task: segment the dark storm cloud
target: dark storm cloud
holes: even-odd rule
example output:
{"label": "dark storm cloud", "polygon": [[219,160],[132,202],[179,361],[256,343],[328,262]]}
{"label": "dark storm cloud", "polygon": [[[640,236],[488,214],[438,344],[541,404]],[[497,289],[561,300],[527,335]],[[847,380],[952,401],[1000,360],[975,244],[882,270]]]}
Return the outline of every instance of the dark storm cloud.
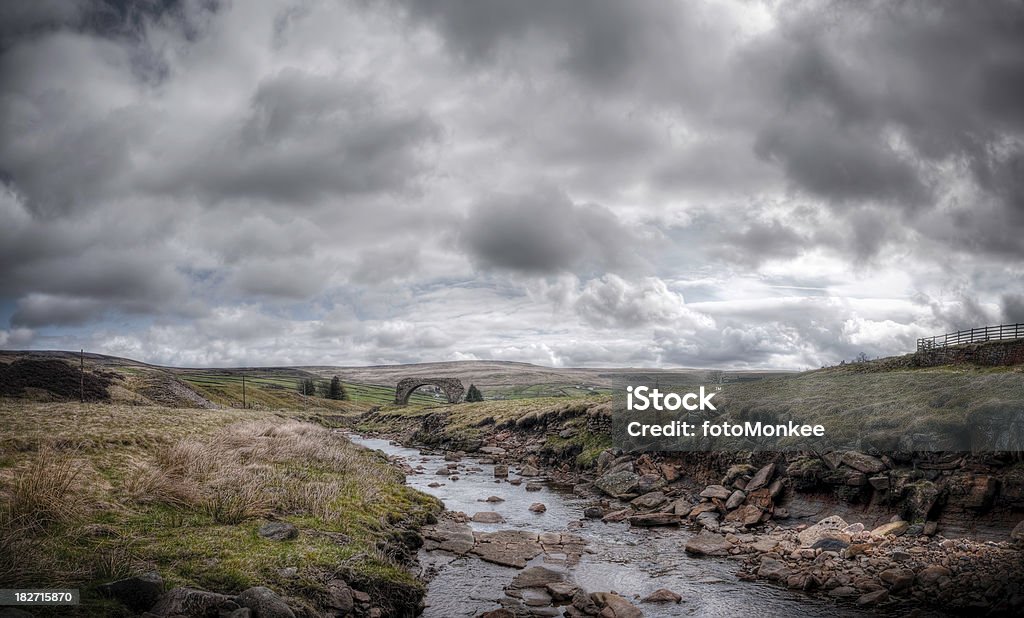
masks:
{"label": "dark storm cloud", "polygon": [[485,268],[497,268],[536,274],[548,274],[579,269],[600,270],[628,267],[635,259],[632,254],[635,235],[607,208],[594,204],[575,204],[565,194],[553,189],[539,189],[532,193],[513,195],[496,195],[475,204],[461,230],[460,241],[475,261]]}
{"label": "dark storm cloud", "polygon": [[1001,300],[1001,305],[1003,320],[1008,323],[1024,323],[1024,294],[1005,294]]}
{"label": "dark storm cloud", "polygon": [[400,190],[410,185],[424,169],[422,150],[439,137],[439,127],[424,113],[389,108],[370,83],[347,83],[344,79],[290,68],[264,80],[254,92],[246,115],[237,127],[211,141],[209,155],[198,160],[182,161],[180,167],[153,182],[160,191],[175,192],[186,186],[211,199],[250,198],[279,203],[307,202],[325,197]]}

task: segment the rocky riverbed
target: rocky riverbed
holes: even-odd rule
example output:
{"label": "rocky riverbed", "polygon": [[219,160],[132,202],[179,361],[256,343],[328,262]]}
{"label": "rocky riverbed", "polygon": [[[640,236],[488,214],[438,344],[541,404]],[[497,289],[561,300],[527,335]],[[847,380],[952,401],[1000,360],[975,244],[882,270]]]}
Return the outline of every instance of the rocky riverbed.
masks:
{"label": "rocky riverbed", "polygon": [[[879,507],[860,518],[852,508],[837,508],[842,517],[819,511],[811,515],[793,496],[793,471],[777,463],[732,465],[718,481],[705,485],[674,463],[604,451],[590,473],[546,460],[536,439],[497,432],[469,454],[453,451],[423,454],[378,440],[363,442],[393,455],[405,468],[411,485],[442,498],[450,512],[437,525],[423,531],[427,540],[420,557],[430,582],[425,615],[553,616],[657,616],[766,613],[794,615],[887,614],[962,612],[1001,614],[1024,611],[1024,553],[1014,539],[1024,543],[1024,525],[1000,541],[942,537],[933,521],[907,522],[897,512],[880,521]],[[835,475],[862,476],[868,481],[890,476],[890,465],[880,458],[852,452],[835,456]],[[536,574],[544,582],[526,586],[515,570]]]}

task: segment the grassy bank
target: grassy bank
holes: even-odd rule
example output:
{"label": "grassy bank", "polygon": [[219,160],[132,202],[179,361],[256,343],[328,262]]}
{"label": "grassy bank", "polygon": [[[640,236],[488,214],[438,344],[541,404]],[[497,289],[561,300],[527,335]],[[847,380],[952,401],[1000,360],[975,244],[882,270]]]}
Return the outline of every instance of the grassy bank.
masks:
{"label": "grassy bank", "polygon": [[[80,613],[89,616],[102,611],[116,615],[119,608],[93,592],[99,583],[149,570],[159,571],[169,586],[189,586],[232,594],[256,585],[268,586],[298,603],[315,607],[329,580],[338,577],[367,592],[381,607],[413,600],[422,588],[401,563],[409,551],[406,532],[430,519],[441,507],[436,500],[405,487],[401,475],[378,455],[354,446],[310,417],[249,410],[202,410],[110,405],[40,404],[7,400],[0,403],[0,581],[7,587],[81,587],[86,601]],[[292,541],[271,541],[258,536],[258,528],[271,519],[295,523],[301,534]]]}

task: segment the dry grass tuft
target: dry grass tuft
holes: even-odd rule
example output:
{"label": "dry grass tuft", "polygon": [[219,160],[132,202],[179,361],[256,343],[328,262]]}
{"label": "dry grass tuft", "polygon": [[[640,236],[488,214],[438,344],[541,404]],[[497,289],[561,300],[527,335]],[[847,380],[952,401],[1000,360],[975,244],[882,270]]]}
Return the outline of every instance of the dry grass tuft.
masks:
{"label": "dry grass tuft", "polygon": [[37,454],[26,469],[15,471],[7,498],[0,507],[0,530],[15,528],[20,530],[39,531],[56,524],[74,521],[81,517],[86,504],[79,482],[82,474],[82,462],[76,459],[72,453],[47,449]]}

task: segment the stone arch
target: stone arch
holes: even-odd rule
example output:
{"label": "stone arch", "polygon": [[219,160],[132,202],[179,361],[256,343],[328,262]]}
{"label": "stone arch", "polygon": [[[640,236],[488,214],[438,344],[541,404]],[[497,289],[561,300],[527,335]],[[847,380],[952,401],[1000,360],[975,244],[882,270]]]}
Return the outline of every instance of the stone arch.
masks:
{"label": "stone arch", "polygon": [[433,385],[442,389],[446,396],[449,403],[458,403],[462,399],[464,392],[464,387],[460,380],[456,378],[408,378],[400,380],[396,388],[395,403],[401,405],[406,405],[413,391],[421,386],[428,385]]}

